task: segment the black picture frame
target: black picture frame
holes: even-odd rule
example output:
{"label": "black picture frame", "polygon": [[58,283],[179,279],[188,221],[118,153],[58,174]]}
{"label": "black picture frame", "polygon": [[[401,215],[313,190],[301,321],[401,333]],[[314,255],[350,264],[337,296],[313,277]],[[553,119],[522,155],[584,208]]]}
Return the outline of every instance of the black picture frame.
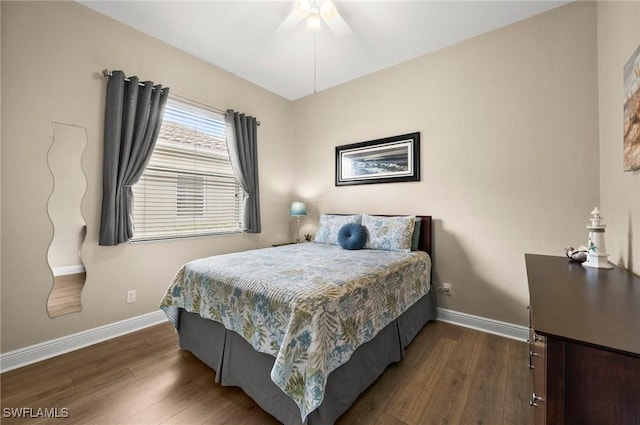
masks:
{"label": "black picture frame", "polygon": [[420,181],[420,131],[396,136],[339,146],[335,147],[335,185],[339,186],[363,184],[386,183]]}

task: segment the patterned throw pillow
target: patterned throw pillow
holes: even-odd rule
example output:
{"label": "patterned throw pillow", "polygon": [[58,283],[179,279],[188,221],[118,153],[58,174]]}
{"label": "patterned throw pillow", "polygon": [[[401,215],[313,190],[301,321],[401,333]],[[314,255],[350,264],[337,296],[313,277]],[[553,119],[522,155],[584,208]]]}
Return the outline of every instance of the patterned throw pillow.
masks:
{"label": "patterned throw pillow", "polygon": [[314,241],[314,242],[319,243],[338,245],[338,234],[340,229],[347,223],[356,223],[360,224],[362,219],[362,215],[350,215],[346,216],[338,215],[321,214],[318,227]]}
{"label": "patterned throw pillow", "polygon": [[362,225],[367,229],[368,237],[364,247],[366,249],[372,249],[406,252],[411,252],[412,239],[415,222],[415,217],[411,216],[382,217],[378,216],[371,216],[365,214],[362,218]]}

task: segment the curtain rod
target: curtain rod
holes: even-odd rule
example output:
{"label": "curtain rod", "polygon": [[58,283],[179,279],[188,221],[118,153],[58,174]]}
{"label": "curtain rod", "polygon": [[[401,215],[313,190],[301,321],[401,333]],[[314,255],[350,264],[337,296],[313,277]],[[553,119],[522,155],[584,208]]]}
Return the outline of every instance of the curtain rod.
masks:
{"label": "curtain rod", "polygon": [[[218,113],[225,115],[227,111],[198,102],[176,94],[172,93],[169,97],[175,97],[185,101],[191,103],[213,110]],[[105,69],[100,73],[107,78],[111,78],[113,74],[109,69]],[[256,122],[257,126],[261,126],[261,122],[257,119]],[[137,84],[140,86],[145,86],[141,81]],[[125,81],[130,81],[130,79],[125,76]]]}
{"label": "curtain rod", "polygon": [[[102,75],[105,77],[110,78],[113,76],[112,72],[107,69],[105,69],[102,71]],[[138,85],[142,87],[146,86],[145,85],[143,82],[139,82]],[[132,81],[127,77],[125,77],[124,80],[128,82]]]}

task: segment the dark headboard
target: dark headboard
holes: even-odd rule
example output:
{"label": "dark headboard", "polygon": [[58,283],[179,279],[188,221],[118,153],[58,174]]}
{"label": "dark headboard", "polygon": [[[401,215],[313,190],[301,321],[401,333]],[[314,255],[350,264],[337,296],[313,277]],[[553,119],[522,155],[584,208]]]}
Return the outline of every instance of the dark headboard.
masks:
{"label": "dark headboard", "polygon": [[420,237],[418,247],[420,250],[425,251],[431,256],[433,257],[432,250],[432,216],[417,215],[416,217],[420,217],[422,219],[420,231]]}
{"label": "dark headboard", "polygon": [[[419,250],[427,252],[433,258],[432,245],[432,216],[428,215],[416,215],[416,217],[420,217],[422,219],[420,231],[420,235],[418,247]],[[396,215],[379,215],[382,216],[391,217]],[[349,215],[347,214],[337,214],[340,215]]]}

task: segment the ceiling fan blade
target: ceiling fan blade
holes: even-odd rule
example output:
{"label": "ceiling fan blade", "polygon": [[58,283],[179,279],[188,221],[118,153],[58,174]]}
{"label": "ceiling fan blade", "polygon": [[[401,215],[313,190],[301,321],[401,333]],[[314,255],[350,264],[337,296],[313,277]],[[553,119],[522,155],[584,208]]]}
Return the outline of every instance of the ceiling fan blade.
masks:
{"label": "ceiling fan blade", "polygon": [[300,22],[301,18],[296,15],[295,12],[291,12],[287,17],[280,25],[277,29],[275,33],[284,33],[292,31],[297,25]]}
{"label": "ceiling fan blade", "polygon": [[324,21],[330,29],[337,35],[341,36],[345,36],[351,34],[352,30],[339,13],[337,13],[330,19]]}

